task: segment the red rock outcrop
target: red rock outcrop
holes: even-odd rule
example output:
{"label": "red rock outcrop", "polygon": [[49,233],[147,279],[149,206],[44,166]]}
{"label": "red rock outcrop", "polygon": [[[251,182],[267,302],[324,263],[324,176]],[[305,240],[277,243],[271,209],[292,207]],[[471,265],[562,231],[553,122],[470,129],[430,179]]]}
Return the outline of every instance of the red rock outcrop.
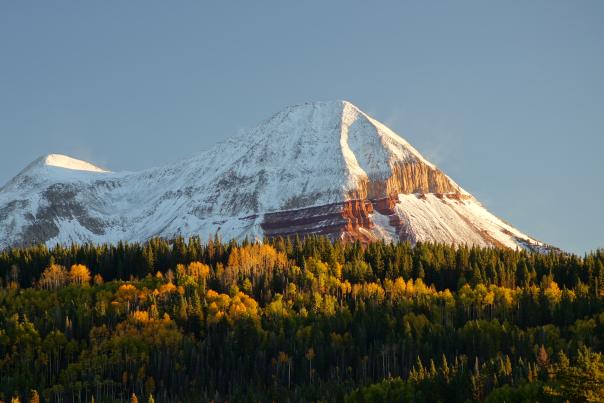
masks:
{"label": "red rock outcrop", "polygon": [[362,182],[356,190],[349,193],[350,200],[327,205],[296,209],[265,214],[261,226],[266,236],[303,236],[313,234],[325,235],[333,239],[342,239],[348,241],[360,241],[364,243],[375,240],[375,236],[370,232],[374,225],[369,215],[375,211],[388,217],[389,223],[400,234],[401,240],[407,239],[404,220],[395,212],[395,207],[398,202],[398,194],[417,193],[421,198],[424,193],[434,193],[442,197],[461,199],[468,196],[462,194],[460,188],[439,170],[419,161],[414,162],[395,163],[392,168],[390,177],[384,180],[369,180]]}
{"label": "red rock outcrop", "polygon": [[370,229],[373,225],[369,216],[373,211],[373,204],[367,200],[348,200],[348,201],[321,206],[276,212],[265,214],[261,226],[266,236],[304,236],[313,234],[320,235],[325,235],[333,239],[340,239],[370,241],[372,237],[360,229]]}

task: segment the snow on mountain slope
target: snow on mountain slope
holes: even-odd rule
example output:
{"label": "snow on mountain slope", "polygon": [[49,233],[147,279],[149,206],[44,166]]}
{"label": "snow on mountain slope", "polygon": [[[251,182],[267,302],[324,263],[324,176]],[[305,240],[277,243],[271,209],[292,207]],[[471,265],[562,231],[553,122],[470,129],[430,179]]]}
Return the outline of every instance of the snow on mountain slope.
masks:
{"label": "snow on mountain slope", "polygon": [[110,172],[83,161],[54,153],[36,160],[0,189],[0,248],[37,243],[144,241],[155,236],[167,237],[199,235],[204,237],[217,231],[225,238],[259,238],[263,236],[321,234],[336,238],[366,242],[377,239],[442,242],[516,248],[520,247],[538,249],[546,247],[493,216],[477,201],[391,130],[346,101],[307,103],[286,108],[241,136],[227,140],[189,159],[170,165],[138,172]]}
{"label": "snow on mountain slope", "polygon": [[96,172],[108,172],[100,168],[85,161],[80,160],[76,159],[66,156],[58,154],[48,154],[44,159],[43,164],[50,166],[73,170]]}

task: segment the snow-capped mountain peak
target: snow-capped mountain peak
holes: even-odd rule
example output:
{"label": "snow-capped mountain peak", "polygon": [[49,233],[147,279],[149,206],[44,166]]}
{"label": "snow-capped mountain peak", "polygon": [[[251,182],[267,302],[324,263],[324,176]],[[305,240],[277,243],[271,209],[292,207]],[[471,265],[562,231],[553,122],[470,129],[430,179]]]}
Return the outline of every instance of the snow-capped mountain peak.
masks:
{"label": "snow-capped mountain peak", "polygon": [[43,171],[51,173],[54,168],[58,173],[62,170],[106,173],[110,172],[91,163],[65,155],[59,154],[47,154],[36,159],[18,174],[20,175]]}
{"label": "snow-capped mountain peak", "polygon": [[223,142],[189,159],[167,166],[129,173],[113,173],[81,160],[57,154],[50,154],[35,161],[0,190],[0,247],[36,243],[143,241],[154,236],[172,237],[220,233],[225,238],[260,238],[264,236],[322,234],[335,238],[368,242],[375,239],[425,241],[539,249],[544,246],[490,214],[474,198],[427,160],[403,138],[346,100],[308,103],[287,107],[242,135]]}
{"label": "snow-capped mountain peak", "polygon": [[43,165],[48,166],[72,170],[95,172],[109,172],[88,162],[70,157],[65,155],[59,154],[49,154],[44,156],[39,159]]}

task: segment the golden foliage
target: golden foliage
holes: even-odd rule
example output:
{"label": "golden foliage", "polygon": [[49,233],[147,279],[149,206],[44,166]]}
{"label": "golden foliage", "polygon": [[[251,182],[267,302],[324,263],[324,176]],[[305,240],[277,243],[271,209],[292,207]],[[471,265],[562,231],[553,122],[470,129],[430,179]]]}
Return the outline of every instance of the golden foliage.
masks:
{"label": "golden foliage", "polygon": [[64,266],[56,264],[52,264],[44,270],[40,278],[39,283],[40,287],[47,289],[56,289],[60,287],[65,286],[68,282],[69,276],[67,271]]}
{"label": "golden foliage", "polygon": [[149,312],[145,311],[135,310],[137,311],[133,312],[132,317],[135,321],[143,323],[145,323],[149,322],[150,317]]}
{"label": "golden foliage", "polygon": [[169,282],[165,284],[160,285],[159,292],[160,295],[164,295],[172,293],[177,292],[177,287],[171,282]]}
{"label": "golden foliage", "polygon": [[547,298],[550,302],[550,303],[555,304],[559,303],[562,297],[562,292],[559,287],[558,284],[554,281],[550,281],[547,288],[544,291],[544,293]]}
{"label": "golden foliage", "polygon": [[227,269],[235,278],[240,274],[245,276],[256,275],[267,272],[270,272],[277,268],[284,268],[287,264],[287,257],[284,253],[280,252],[270,245],[266,244],[253,244],[245,246],[233,248],[228,258]]}
{"label": "golden foliage", "polygon": [[83,286],[84,285],[88,285],[91,279],[91,275],[89,269],[85,265],[79,264],[75,264],[71,266],[69,273],[69,277],[72,284]]}
{"label": "golden foliage", "polygon": [[214,290],[208,290],[206,297],[208,304],[208,323],[213,324],[219,323],[225,317],[231,324],[242,318],[252,318],[257,319],[259,316],[259,310],[258,303],[252,298],[242,292],[238,292],[232,299],[229,295],[215,292]]}
{"label": "golden foliage", "polygon": [[104,281],[102,276],[98,273],[94,275],[93,281],[95,285],[99,285],[103,284]]}
{"label": "golden foliage", "polygon": [[117,299],[122,300],[133,300],[136,298],[138,289],[133,285],[128,283],[129,284],[124,284],[119,287],[116,293],[116,295]]}
{"label": "golden foliage", "polygon": [[187,274],[197,280],[201,279],[205,280],[208,276],[210,272],[210,267],[207,265],[196,261],[190,263],[187,267]]}

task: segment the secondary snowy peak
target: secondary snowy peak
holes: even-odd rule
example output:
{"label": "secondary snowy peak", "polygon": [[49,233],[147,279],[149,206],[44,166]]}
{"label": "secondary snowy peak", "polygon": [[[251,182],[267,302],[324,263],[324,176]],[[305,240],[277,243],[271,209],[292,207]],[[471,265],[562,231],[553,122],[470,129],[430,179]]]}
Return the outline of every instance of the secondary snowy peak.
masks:
{"label": "secondary snowy peak", "polygon": [[397,134],[346,100],[309,103],[287,107],[242,135],[225,141],[193,157],[174,164],[137,172],[113,173],[81,160],[57,154],[51,154],[37,159],[0,190],[0,247],[46,243],[144,241],[156,236],[169,238],[220,233],[224,239],[261,238],[265,236],[322,234],[331,238],[367,242],[378,239],[439,242],[515,248],[520,247],[537,250],[546,247],[489,213],[483,206]]}
{"label": "secondary snowy peak", "polygon": [[38,158],[31,163],[22,171],[18,174],[20,175],[34,171],[40,171],[49,168],[63,170],[88,172],[101,173],[106,173],[110,172],[92,164],[92,163],[64,155],[60,154],[48,154]]}
{"label": "secondary snowy peak", "polygon": [[68,177],[82,173],[107,173],[111,172],[103,169],[88,162],[60,154],[50,154],[40,157],[33,161],[14,178],[12,182],[21,177],[27,176],[32,177],[38,177],[39,179],[55,177],[59,178]]}
{"label": "secondary snowy peak", "polygon": [[44,156],[39,159],[43,165],[48,166],[72,170],[82,171],[97,172],[109,172],[88,162],[70,157],[65,155],[59,154],[49,154]]}
{"label": "secondary snowy peak", "polygon": [[100,175],[107,175],[112,173],[88,162],[59,154],[50,154],[39,157],[33,161],[2,187],[0,187],[0,203],[2,203],[3,199],[12,197],[16,194],[22,195],[32,191],[50,183],[68,183],[74,181],[88,181],[96,179]]}

